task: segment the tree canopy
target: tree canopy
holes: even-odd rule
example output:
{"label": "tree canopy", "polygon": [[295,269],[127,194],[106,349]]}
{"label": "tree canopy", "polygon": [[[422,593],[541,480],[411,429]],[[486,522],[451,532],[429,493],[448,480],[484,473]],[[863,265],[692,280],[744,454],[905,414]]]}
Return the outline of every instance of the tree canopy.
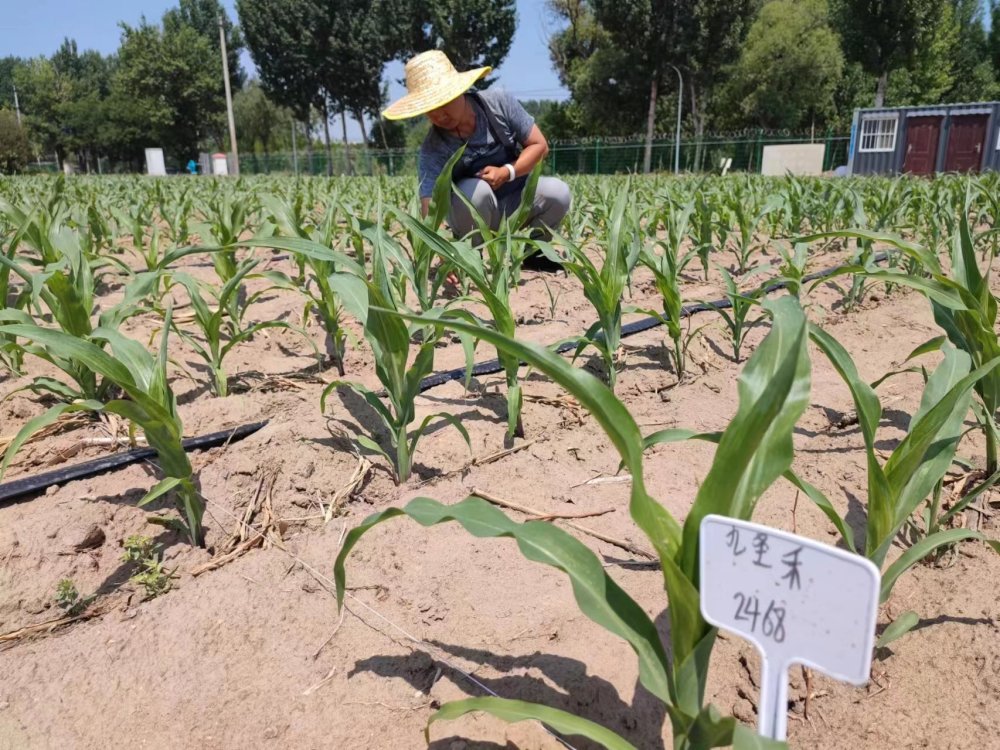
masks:
{"label": "tree canopy", "polygon": [[[518,23],[515,0],[236,0],[238,22],[227,17],[219,0],[179,0],[158,19],[122,25],[119,48],[110,56],[81,48],[69,37],[48,56],[0,58],[0,109],[13,111],[16,86],[22,119],[15,136],[4,114],[5,143],[29,144],[30,160],[67,161],[94,172],[110,162],[124,168],[141,169],[144,147],[163,146],[169,165],[181,165],[198,152],[223,148],[227,142],[219,35],[220,17],[225,36],[240,142],[245,150],[265,153],[290,147],[291,118],[305,124],[307,151],[316,140],[316,125],[345,115],[360,122],[365,142],[376,147],[414,147],[422,134],[421,123],[389,124],[378,117],[387,100],[386,64],[428,49],[443,49],[460,69],[484,65],[499,67],[508,56]],[[556,27],[547,48],[558,78],[571,94],[568,100],[529,103],[541,128],[551,140],[672,132],[679,93],[683,100],[683,125],[690,135],[756,128],[802,130],[811,127],[846,132],[855,107],[994,100],[1000,96],[1000,0],[546,0]],[[239,61],[241,50],[249,50],[256,70],[251,82]]]}

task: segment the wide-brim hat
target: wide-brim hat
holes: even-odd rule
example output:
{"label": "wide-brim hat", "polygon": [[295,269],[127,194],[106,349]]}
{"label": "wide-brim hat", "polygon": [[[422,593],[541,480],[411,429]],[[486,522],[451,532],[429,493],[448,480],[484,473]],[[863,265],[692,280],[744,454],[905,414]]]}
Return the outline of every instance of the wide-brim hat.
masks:
{"label": "wide-brim hat", "polygon": [[413,56],[405,65],[406,84],[408,93],[388,106],[382,113],[387,120],[400,120],[422,115],[452,101],[469,89],[474,83],[492,70],[490,66],[482,67],[459,73],[447,56],[441,50],[433,50]]}

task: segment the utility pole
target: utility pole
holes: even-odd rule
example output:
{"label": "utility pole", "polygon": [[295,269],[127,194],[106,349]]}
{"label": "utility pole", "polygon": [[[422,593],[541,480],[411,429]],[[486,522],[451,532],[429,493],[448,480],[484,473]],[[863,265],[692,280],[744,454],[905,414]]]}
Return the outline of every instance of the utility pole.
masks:
{"label": "utility pole", "polygon": [[233,154],[233,173],[238,176],[240,171],[238,152],[230,82],[223,16],[220,12],[218,19],[225,91],[226,99],[231,150]]}
{"label": "utility pole", "polygon": [[13,88],[13,93],[16,116],[18,126],[21,126],[21,113],[20,113],[18,96],[16,86],[12,84]]}
{"label": "utility pole", "polygon": [[298,160],[297,149],[296,126],[295,121],[293,117],[291,127],[292,144],[293,152],[293,162],[295,175],[298,176]]}

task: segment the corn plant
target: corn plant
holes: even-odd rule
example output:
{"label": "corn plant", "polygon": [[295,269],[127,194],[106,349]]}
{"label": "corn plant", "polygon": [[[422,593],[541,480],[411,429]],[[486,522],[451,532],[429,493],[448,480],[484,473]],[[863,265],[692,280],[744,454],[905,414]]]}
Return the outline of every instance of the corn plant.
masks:
{"label": "corn plant", "polygon": [[[398,269],[409,283],[421,311],[427,311],[434,308],[449,271],[448,267],[434,268],[435,254],[433,248],[424,241],[425,231],[415,231],[417,223],[413,223],[403,228],[407,241],[405,245],[378,240],[384,251],[383,259]],[[452,169],[464,153],[464,145],[452,155],[435,182],[427,214],[419,223],[423,229],[435,233],[441,228],[451,206],[452,186]],[[380,212],[375,227],[368,227],[368,238],[374,240],[373,232],[385,234]],[[419,211],[411,211],[409,216],[419,215]]]}
{"label": "corn plant", "polygon": [[[997,304],[989,284],[989,272],[981,273],[976,262],[975,244],[965,210],[959,222],[959,230],[952,240],[950,254],[951,268],[947,275],[942,269],[937,257],[922,247],[893,235],[879,235],[851,229],[837,234],[861,237],[870,242],[877,240],[893,247],[904,256],[913,259],[927,276],[909,274],[893,270],[882,270],[868,266],[849,266],[839,272],[865,276],[870,280],[911,287],[923,293],[931,303],[935,320],[945,333],[943,337],[933,339],[922,347],[932,351],[945,339],[967,354],[975,367],[981,367],[1000,356],[1000,346],[996,336]],[[982,426],[986,439],[986,470],[989,475],[997,472],[1000,435],[996,422],[996,413],[1000,405],[1000,372],[990,371],[976,381],[974,389],[981,402],[974,411]]]}
{"label": "corn plant", "polygon": [[598,319],[579,339],[574,359],[588,346],[595,347],[603,360],[607,379],[612,391],[616,380],[621,342],[621,332],[623,311],[623,298],[633,270],[639,259],[642,246],[639,224],[634,207],[630,202],[629,184],[625,183],[619,190],[604,227],[604,236],[601,243],[605,254],[600,268],[589,258],[583,246],[565,239],[558,240],[558,244],[568,249],[568,256],[561,256],[552,244],[543,242],[536,243],[550,259],[558,262],[581,283],[584,295],[594,308]]}
{"label": "corn plant", "polygon": [[[30,317],[21,309],[28,303],[28,297],[25,293],[17,291],[10,281],[11,268],[16,250],[16,244],[12,235],[8,237],[0,237],[0,252],[8,263],[0,263],[0,302],[4,303],[0,311],[0,316],[7,315],[8,319],[2,322],[30,322]],[[18,345],[14,337],[7,335],[0,335],[0,366],[16,375],[20,375],[23,363],[23,349]]]}
{"label": "corn plant", "polygon": [[[46,311],[64,333],[88,341],[94,330],[92,315],[96,305],[95,286],[95,267],[101,263],[88,260],[81,243],[80,234],[62,226],[49,226],[44,232],[33,220],[24,226],[33,229],[33,247],[46,262],[25,256],[18,259],[0,253],[0,266],[8,275],[5,284],[9,284],[9,274],[14,274],[24,282],[24,291],[19,299],[25,308],[6,312],[6,321],[26,322],[30,320],[25,310]],[[73,379],[74,387],[45,376],[35,378],[27,387],[36,392],[48,392],[63,400],[86,399],[105,399],[111,383],[104,381],[84,363],[60,359],[57,351],[34,349],[30,344],[22,347],[27,351],[50,361]],[[139,311],[139,302],[148,295],[152,281],[150,276],[134,279],[127,287],[123,300],[100,313],[98,324],[102,329],[116,329],[127,319]],[[3,347],[10,352],[17,345],[7,336]]]}
{"label": "corn plant", "polygon": [[[906,434],[883,465],[875,448],[875,435],[883,409],[875,391],[860,377],[851,356],[834,338],[814,325],[810,332],[811,338],[827,356],[852,393],[865,446],[868,477],[865,537],[862,553],[882,569],[894,540],[916,511],[939,487],[953,460],[964,431],[964,420],[970,408],[974,386],[1000,366],[1000,356],[976,368],[970,355],[946,343],[942,345],[943,360],[927,379],[918,410],[912,418]],[[881,587],[881,601],[886,601],[900,576],[940,547],[969,539],[984,539],[999,553],[1000,544],[971,529],[941,529],[941,518],[926,526],[927,533],[884,569]],[[810,495],[841,533],[846,546],[853,552],[856,548],[852,530],[825,498]],[[930,502],[931,512],[936,514],[933,497]],[[916,622],[916,617],[907,617],[905,622]]]}
{"label": "corn plant", "polygon": [[[494,233],[470,203],[469,208],[478,225],[481,243],[475,250],[466,241],[450,242],[424,223],[401,211],[393,213],[412,237],[425,244],[449,266],[455,269],[474,285],[481,296],[480,302],[489,310],[494,328],[509,339],[515,335],[515,320],[511,309],[510,296],[517,283],[521,264],[527,254],[527,242],[515,237],[515,228],[522,226],[531,210],[540,169],[536,168],[524,188],[518,210],[510,217],[503,217],[499,230]],[[505,374],[507,393],[507,438],[524,436],[521,414],[523,398],[519,378],[520,361],[498,348],[497,355]],[[484,262],[481,252],[485,252],[488,260]]]}
{"label": "corn plant", "polygon": [[[489,267],[485,266],[480,252],[464,241],[451,242],[428,229],[424,224],[400,211],[397,215],[400,221],[412,234],[421,236],[421,240],[450,266],[456,269],[475,286],[481,297],[481,301],[489,311],[494,329],[508,337],[513,337],[515,330],[515,320],[511,310],[510,295],[513,284],[511,266],[500,265]],[[498,357],[505,374],[507,393],[507,438],[525,435],[521,421],[522,394],[519,376],[520,360],[498,349]]]}
{"label": "corn plant", "polygon": [[[175,323],[175,330],[205,363],[211,373],[212,392],[221,398],[228,395],[228,377],[223,366],[225,358],[235,347],[248,340],[257,332],[270,328],[297,329],[286,321],[264,321],[247,326],[242,321],[248,307],[268,290],[262,290],[247,298],[243,304],[234,305],[233,300],[237,296],[245,278],[259,264],[258,260],[249,260],[241,263],[233,277],[219,289],[206,289],[206,285],[183,272],[173,273],[173,280],[185,288],[191,303],[195,324],[202,338],[201,343]],[[204,295],[205,290],[214,298],[214,309]],[[235,306],[237,319],[230,317]]]}
{"label": "corn plant", "polygon": [[[527,559],[552,566],[568,576],[580,611],[613,635],[625,639],[637,657],[640,683],[664,704],[673,729],[675,749],[684,750],[732,745],[738,748],[785,746],[762,739],[732,718],[721,718],[713,707],[703,705],[708,666],[717,631],[700,618],[698,584],[698,532],[701,520],[711,512],[747,520],[763,492],[791,467],[793,427],[807,405],[810,379],[807,346],[807,323],[795,299],[787,297],[768,304],[774,318],[774,328],[748,362],[740,378],[738,412],[720,438],[715,458],[683,526],[649,495],[644,482],[643,454],[646,444],[632,415],[604,384],[543,347],[506,338],[494,330],[462,321],[406,316],[411,321],[445,326],[482,338],[549,376],[585,406],[605,432],[632,476],[630,514],[658,554],[669,604],[669,650],[665,647],[651,618],[607,573],[598,557],[584,544],[560,528],[542,521],[514,522],[500,510],[473,496],[451,506],[423,497],[372,515],[348,533],[334,566],[338,603],[342,605],[346,582],[345,561],[366,531],[392,518],[406,516],[426,527],[454,520],[477,538],[512,537]],[[566,734],[584,736],[608,748],[634,748],[629,742],[607,729],[566,712],[531,703],[495,698],[474,698],[444,705],[431,721],[447,720],[474,711],[484,711],[509,721],[534,718]]]}
{"label": "corn plant", "polygon": [[187,188],[183,188],[179,191],[179,195],[170,195],[166,186],[168,183],[160,181],[155,183],[155,192],[159,215],[168,226],[171,242],[175,245],[182,245],[188,242],[190,235],[190,219],[193,213],[193,201],[190,192]]}
{"label": "corn plant", "polygon": [[662,253],[656,253],[651,245],[645,243],[640,254],[640,263],[652,271],[655,285],[662,298],[662,313],[652,310],[641,311],[661,319],[673,344],[671,355],[675,375],[679,380],[683,378],[686,368],[687,351],[692,340],[701,329],[697,329],[693,332],[685,331],[682,325],[683,300],[681,290],[681,275],[692,258],[692,254],[680,257],[678,243],[668,242],[656,242],[662,249]]}
{"label": "corn plant", "polygon": [[727,230],[730,236],[731,250],[737,261],[736,272],[741,275],[747,273],[753,252],[756,248],[755,241],[758,228],[765,217],[780,207],[780,196],[772,196],[758,209],[757,197],[748,183],[736,183],[739,187],[726,194],[724,204]]}
{"label": "corn plant", "polygon": [[[434,419],[441,418],[453,425],[472,448],[468,434],[459,420],[447,413],[427,415],[415,428],[410,429],[416,419],[415,404],[422,379],[433,371],[434,348],[439,338],[430,327],[410,330],[398,314],[385,265],[376,248],[373,257],[372,281],[347,273],[332,274],[329,281],[343,301],[345,306],[361,323],[375,359],[375,372],[385,391],[388,403],[384,403],[377,394],[361,384],[337,380],[325,387],[321,395],[320,408],[325,413],[328,396],[339,387],[346,387],[362,397],[378,416],[388,432],[389,449],[380,445],[376,435],[357,435],[357,442],[365,449],[384,457],[392,467],[396,484],[407,481],[412,471],[413,456],[419,440]],[[410,341],[416,333],[420,333],[415,356],[410,358]]]}
{"label": "corn plant", "polygon": [[804,243],[794,243],[790,249],[783,243],[778,243],[778,252],[781,258],[781,263],[778,269],[778,275],[771,283],[784,284],[785,289],[796,298],[801,298],[803,280],[806,274],[808,259],[808,246]]}
{"label": "corn plant", "polygon": [[[301,279],[298,283],[279,271],[270,271],[260,274],[277,287],[305,294],[306,299],[302,313],[302,322],[304,326],[311,312],[315,312],[327,336],[328,355],[342,377],[345,373],[344,360],[346,351],[347,333],[343,323],[344,314],[343,305],[330,283],[331,276],[339,271],[347,271],[363,276],[362,267],[341,252],[332,250],[338,228],[335,209],[331,207],[320,226],[313,228],[307,227],[299,205],[266,196],[264,204],[275,224],[275,237],[299,240],[290,244],[275,242],[271,246],[287,248],[299,264]],[[321,252],[308,252],[304,247],[314,250],[321,248]]]}
{"label": "corn plant", "polygon": [[690,237],[701,264],[705,280],[709,280],[710,262],[710,257],[716,246],[715,238],[716,234],[716,209],[714,200],[707,199],[704,193],[699,192],[695,198]]}
{"label": "corn plant", "polygon": [[[988,269],[985,274],[980,272],[976,262],[975,245],[968,219],[968,211],[964,211],[959,223],[959,231],[951,242],[950,271],[947,277],[963,304],[959,309],[931,299],[935,321],[945,331],[945,335],[951,343],[969,355],[974,366],[979,367],[1000,357],[1000,344],[997,337],[997,301],[991,290]],[[996,419],[997,411],[1000,407],[1000,372],[993,370],[975,382],[975,390],[983,407],[977,411],[986,439],[986,472],[991,475],[998,470],[998,447],[1000,440]]]}
{"label": "corn plant", "polygon": [[725,295],[728,307],[710,302],[703,303],[715,309],[719,314],[729,335],[733,353],[733,360],[738,364],[741,360],[741,350],[752,327],[765,317],[764,313],[754,318],[751,314],[753,310],[761,308],[760,300],[763,295],[763,289],[759,288],[748,292],[741,291],[738,284],[730,273],[720,266],[720,270],[726,286]]}
{"label": "corn plant", "polygon": [[[225,285],[239,273],[240,265],[236,248],[243,234],[249,230],[253,211],[250,203],[245,196],[234,196],[227,191],[209,201],[206,213],[206,220],[195,225],[194,230],[201,238],[204,245],[215,243],[216,249],[211,254],[211,259],[221,284]],[[244,303],[246,294],[241,284],[233,296],[228,299],[230,321],[238,319],[240,305]]]}
{"label": "corn plant", "polygon": [[129,420],[133,428],[142,430],[150,447],[155,450],[164,476],[138,503],[143,506],[172,491],[183,521],[155,517],[150,520],[169,526],[180,526],[192,543],[200,545],[204,542],[201,524],[204,508],[190,462],[182,445],[183,427],[177,412],[176,401],[167,379],[167,342],[171,313],[168,309],[158,354],[155,358],[139,343],[124,336],[114,329],[97,328],[90,338],[110,344],[111,354],[95,343],[60,331],[29,324],[0,325],[0,331],[32,342],[31,354],[44,350],[48,362],[79,362],[120,389],[128,397],[109,400],[83,399],[54,406],[25,424],[8,447],[0,465],[0,478],[5,473],[20,447],[36,432],[53,423],[63,414],[83,411],[112,413]]}

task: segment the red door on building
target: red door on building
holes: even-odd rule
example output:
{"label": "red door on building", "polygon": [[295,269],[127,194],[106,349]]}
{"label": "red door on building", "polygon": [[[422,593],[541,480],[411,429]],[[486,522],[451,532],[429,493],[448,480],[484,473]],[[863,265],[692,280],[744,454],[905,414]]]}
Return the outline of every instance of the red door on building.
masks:
{"label": "red door on building", "polygon": [[938,147],[942,118],[941,116],[923,116],[907,118],[906,123],[906,148],[903,171],[910,174],[919,175],[929,175],[934,173],[936,166]]}
{"label": "red door on building", "polygon": [[945,161],[945,171],[962,172],[978,172],[981,167],[986,140],[986,135],[988,115],[962,115],[952,116]]}

